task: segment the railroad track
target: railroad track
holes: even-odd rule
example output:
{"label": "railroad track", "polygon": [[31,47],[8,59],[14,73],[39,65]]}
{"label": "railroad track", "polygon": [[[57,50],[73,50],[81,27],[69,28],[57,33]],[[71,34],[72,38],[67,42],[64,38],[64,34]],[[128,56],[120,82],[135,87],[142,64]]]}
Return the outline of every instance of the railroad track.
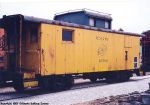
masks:
{"label": "railroad track", "polygon": [[[12,89],[12,91],[8,91],[8,92],[6,91],[2,93],[0,93],[0,101],[5,101],[15,99],[22,98],[31,97],[33,96],[46,94],[51,93],[56,93],[61,91],[51,91],[51,92],[40,90],[39,88],[27,90],[22,93],[14,92],[16,91],[11,88],[10,89]],[[109,85],[112,84],[117,84],[115,83],[106,83],[106,82],[105,80],[101,80],[99,81],[95,82],[97,83],[92,83],[88,81],[86,82],[76,83],[70,90],[75,90],[80,89],[89,88],[99,86]],[[150,75],[149,77],[134,79],[134,78],[127,82],[139,81],[145,79],[150,78]],[[66,90],[62,92],[69,91],[69,90],[68,90]]]}
{"label": "railroad track", "polygon": [[[29,90],[31,89],[25,91],[22,93],[15,92],[15,90],[14,90],[11,88],[9,88],[13,91],[8,91],[8,93],[6,89],[5,92],[1,93],[0,94],[0,101],[5,101],[14,99],[23,98],[30,97],[43,94],[54,93],[61,92],[59,91],[45,91],[38,89],[40,88],[33,89]],[[74,85],[70,90],[74,90],[79,89],[87,88],[106,85],[109,84],[104,82],[106,81],[99,81],[95,83],[92,83],[88,81],[89,82],[85,82],[74,84]],[[68,91],[68,90],[64,90],[63,92]]]}

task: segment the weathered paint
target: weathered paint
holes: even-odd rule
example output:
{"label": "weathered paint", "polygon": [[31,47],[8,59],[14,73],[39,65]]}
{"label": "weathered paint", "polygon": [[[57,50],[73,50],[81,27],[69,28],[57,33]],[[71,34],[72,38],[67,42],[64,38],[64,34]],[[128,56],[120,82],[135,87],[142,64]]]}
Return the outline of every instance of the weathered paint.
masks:
{"label": "weathered paint", "polygon": [[31,79],[35,78],[35,72],[24,72],[23,75],[23,79]]}
{"label": "weathered paint", "polygon": [[[0,69],[5,69],[6,62],[3,60],[7,58],[4,57],[5,53],[2,49],[1,47],[0,50]],[[2,38],[4,34],[4,29],[0,28],[0,38]]]}
{"label": "weathered paint", "polygon": [[[41,69],[40,71],[41,75],[63,74],[79,73],[98,72],[110,71],[123,70],[128,70],[135,69],[134,66],[134,57],[138,57],[138,69],[139,67],[139,55],[140,37],[114,33],[105,32],[90,30],[62,26],[46,24],[41,24]],[[73,37],[73,42],[70,42],[62,41],[62,29],[69,29],[74,30]],[[128,59],[126,62],[125,59],[125,51],[128,51]]]}
{"label": "weathered paint", "polygon": [[[40,63],[40,57],[39,53],[40,55],[38,48],[39,50],[40,45],[39,47],[40,40],[37,41],[39,42],[31,42],[30,35],[31,35],[31,31],[32,27],[39,27],[37,26],[39,25],[35,25],[33,22],[32,24],[28,24],[25,28],[27,28],[24,30],[26,30],[25,34],[26,33],[25,37],[22,39],[22,47],[21,58],[22,56],[21,60],[22,68],[27,71],[30,71],[38,73],[38,72],[40,68],[39,69]],[[38,28],[37,28],[38,30],[39,32],[40,30]]]}

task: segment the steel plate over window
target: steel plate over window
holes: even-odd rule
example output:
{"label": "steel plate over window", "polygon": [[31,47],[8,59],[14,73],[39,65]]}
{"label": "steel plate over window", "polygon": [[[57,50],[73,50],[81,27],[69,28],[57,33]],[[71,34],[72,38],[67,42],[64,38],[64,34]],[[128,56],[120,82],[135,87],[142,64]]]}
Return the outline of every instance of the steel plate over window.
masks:
{"label": "steel plate over window", "polygon": [[107,21],[105,21],[105,28],[107,28],[108,30],[109,26],[109,22]]}
{"label": "steel plate over window", "polygon": [[38,42],[38,28],[36,27],[31,27],[30,34],[30,42],[33,43]]}
{"label": "steel plate over window", "polygon": [[62,40],[65,41],[72,41],[73,43],[73,33],[74,31],[73,30],[63,29],[62,32]]}

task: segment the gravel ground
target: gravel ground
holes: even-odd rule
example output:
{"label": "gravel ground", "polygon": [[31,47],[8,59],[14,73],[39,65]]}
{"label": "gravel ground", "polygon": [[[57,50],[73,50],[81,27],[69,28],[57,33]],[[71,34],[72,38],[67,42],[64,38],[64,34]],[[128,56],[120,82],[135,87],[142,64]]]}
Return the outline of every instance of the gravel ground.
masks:
{"label": "gravel ground", "polygon": [[144,105],[144,103],[142,95],[144,93],[134,92],[129,94],[125,94],[114,96],[106,97],[102,98],[87,102],[75,104],[76,105]]}
{"label": "gravel ground", "polygon": [[[135,91],[143,92],[144,91],[148,90],[148,84],[150,81],[150,76],[142,76],[140,77],[133,77],[130,82],[118,83],[112,84],[108,84],[100,86],[85,88],[81,89],[69,90],[60,92],[52,93],[51,93],[40,95],[29,97],[18,99],[11,100],[3,102],[3,103],[7,102],[12,103],[14,102],[23,103],[19,105],[25,105],[26,102],[26,105],[36,105],[40,103],[40,105],[68,105],[73,104],[80,103],[97,99],[105,97],[118,95],[131,93]],[[41,103],[45,103],[46,104],[41,104]]]}

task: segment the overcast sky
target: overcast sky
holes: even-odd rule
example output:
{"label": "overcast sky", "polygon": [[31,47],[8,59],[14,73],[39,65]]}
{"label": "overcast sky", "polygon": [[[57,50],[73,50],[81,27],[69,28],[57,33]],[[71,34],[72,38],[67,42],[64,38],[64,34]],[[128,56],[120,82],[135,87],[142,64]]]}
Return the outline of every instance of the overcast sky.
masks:
{"label": "overcast sky", "polygon": [[137,33],[142,33],[143,31],[150,30],[150,0],[0,0],[0,17],[2,17],[2,15],[23,14],[26,15],[44,18],[52,20],[55,13],[57,13],[69,10],[79,9],[86,8],[102,12],[112,14],[113,21],[112,22],[112,29],[116,29],[117,31],[120,27],[121,28],[125,31]]}

